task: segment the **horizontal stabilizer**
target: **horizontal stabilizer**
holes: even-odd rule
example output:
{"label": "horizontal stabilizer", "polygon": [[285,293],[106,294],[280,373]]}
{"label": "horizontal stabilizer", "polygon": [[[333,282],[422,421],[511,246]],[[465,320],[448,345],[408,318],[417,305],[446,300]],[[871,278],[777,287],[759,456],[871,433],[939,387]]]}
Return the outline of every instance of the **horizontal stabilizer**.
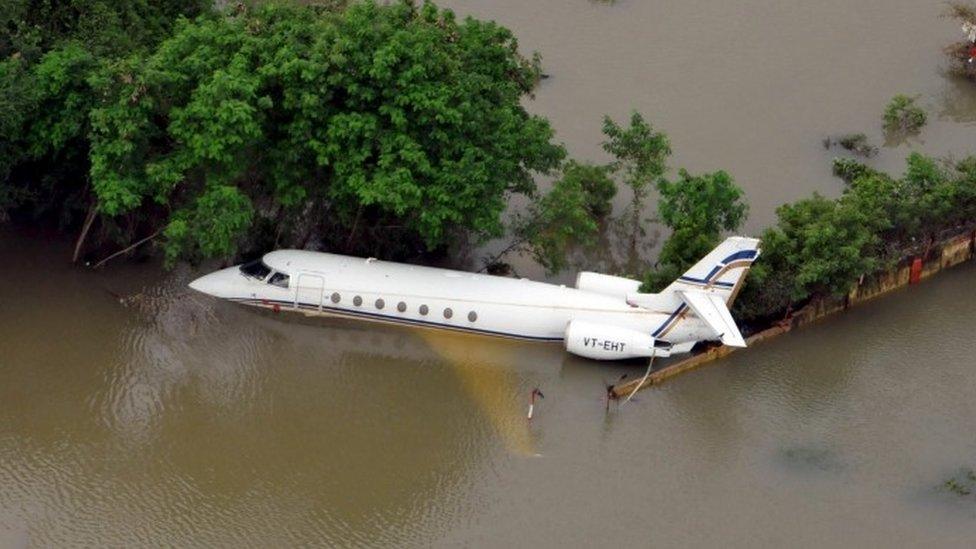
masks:
{"label": "horizontal stabilizer", "polygon": [[736,347],[746,347],[744,339],[734,321],[723,297],[717,294],[701,291],[688,290],[678,292],[682,299],[694,312],[700,318],[715,332],[723,344]]}

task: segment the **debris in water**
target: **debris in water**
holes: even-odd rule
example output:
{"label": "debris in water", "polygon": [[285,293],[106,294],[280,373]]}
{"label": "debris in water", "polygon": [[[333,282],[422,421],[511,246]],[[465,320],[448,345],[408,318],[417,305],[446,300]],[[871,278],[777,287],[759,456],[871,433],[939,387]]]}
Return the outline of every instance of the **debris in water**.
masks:
{"label": "debris in water", "polygon": [[527,419],[530,420],[533,418],[534,408],[535,401],[537,396],[541,399],[546,398],[539,388],[534,388],[530,395],[530,405],[528,410]]}

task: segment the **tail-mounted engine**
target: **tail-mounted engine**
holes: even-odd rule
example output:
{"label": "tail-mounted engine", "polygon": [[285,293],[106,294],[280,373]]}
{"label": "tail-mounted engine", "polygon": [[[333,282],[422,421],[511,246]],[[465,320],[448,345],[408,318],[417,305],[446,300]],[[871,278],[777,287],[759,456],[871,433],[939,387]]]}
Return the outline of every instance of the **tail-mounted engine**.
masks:
{"label": "tail-mounted engine", "polygon": [[619,277],[590,272],[581,272],[577,275],[576,284],[576,288],[582,290],[617,297],[625,299],[628,294],[637,292],[641,285],[640,281]]}
{"label": "tail-mounted engine", "polygon": [[670,343],[657,340],[651,336],[634,330],[614,326],[574,320],[567,325],[565,336],[565,347],[568,352],[588,358],[600,360],[613,360],[657,356],[665,357],[670,355]]}

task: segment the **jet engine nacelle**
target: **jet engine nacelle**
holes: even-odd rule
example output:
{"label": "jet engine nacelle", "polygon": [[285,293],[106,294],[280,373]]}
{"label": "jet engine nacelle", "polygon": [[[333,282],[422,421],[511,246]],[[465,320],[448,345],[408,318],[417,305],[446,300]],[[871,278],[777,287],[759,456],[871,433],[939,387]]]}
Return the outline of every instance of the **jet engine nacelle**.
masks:
{"label": "jet engine nacelle", "polygon": [[628,294],[638,292],[641,282],[627,278],[613,276],[592,272],[580,272],[577,277],[575,285],[577,289],[618,297],[625,299]]}
{"label": "jet engine nacelle", "polygon": [[614,360],[656,356],[670,356],[670,345],[665,342],[657,341],[650,335],[633,330],[619,327],[582,321],[574,320],[567,325],[565,336],[565,347],[568,352],[588,358],[600,360]]}

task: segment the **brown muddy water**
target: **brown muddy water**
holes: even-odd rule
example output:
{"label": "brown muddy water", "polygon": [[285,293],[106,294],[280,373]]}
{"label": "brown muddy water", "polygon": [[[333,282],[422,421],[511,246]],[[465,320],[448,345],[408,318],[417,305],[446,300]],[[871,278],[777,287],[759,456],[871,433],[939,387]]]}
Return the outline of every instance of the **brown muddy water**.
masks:
{"label": "brown muddy water", "polygon": [[[927,282],[675,380],[606,415],[601,397],[603,382],[639,368],[586,361],[564,354],[557,345],[519,343],[331,321],[296,321],[192,294],[184,285],[196,274],[185,267],[164,275],[157,264],[118,265],[92,273],[65,265],[70,244],[26,233],[0,235],[0,429],[0,546],[527,546],[642,545],[669,546],[970,546],[976,531],[976,496],[961,497],[937,489],[945,479],[976,464],[976,350],[971,321],[976,313],[976,264],[955,268]],[[538,385],[546,395],[530,425],[524,418],[529,391]]]}
{"label": "brown muddy water", "polygon": [[[554,345],[520,343],[332,321],[295,321],[190,293],[185,284],[203,270],[118,262],[97,273],[67,266],[69,241],[7,227],[0,234],[0,546],[590,546],[600,544],[672,546],[971,546],[976,532],[976,496],[957,496],[936,488],[947,478],[976,465],[976,344],[974,332],[976,264],[952,269],[934,279],[672,381],[605,415],[601,385],[625,372],[639,376],[641,366],[597,363],[571,357]],[[698,170],[729,169],[747,191],[754,211],[749,231],[769,223],[775,205],[816,191],[839,193],[820,139],[830,133],[865,131],[880,145],[879,114],[891,94],[918,93],[934,118],[918,141],[882,149],[875,165],[897,170],[907,150],[960,154],[973,149],[976,93],[939,75],[940,49],[959,29],[936,16],[942,4],[895,0],[852,2],[570,2],[448,2],[460,12],[498,20],[518,33],[524,49],[541,51],[550,75],[529,108],[549,116],[574,155],[599,160],[599,115],[623,116],[636,107],[674,138],[675,164]],[[529,391],[538,385],[546,395],[530,425],[524,419]]]}
{"label": "brown muddy water", "polygon": [[[956,23],[940,17],[946,3],[936,0],[786,0],[695,0],[676,2],[630,0],[603,1],[597,0],[445,0],[440,3],[463,15],[495,20],[514,31],[522,50],[540,52],[547,75],[528,108],[549,118],[573,157],[600,162],[607,160],[600,147],[603,114],[623,123],[634,109],[671,137],[674,153],[669,165],[699,172],[725,169],[747,193],[752,211],[745,229],[755,233],[775,221],[775,207],[817,191],[832,197],[840,193],[844,184],[832,176],[830,161],[841,153],[823,148],[822,139],[840,134],[864,132],[881,151],[871,165],[899,174],[910,149],[936,155],[964,156],[973,152],[976,141],[976,85],[944,77],[942,47],[963,37]],[[881,115],[891,97],[900,93],[915,96],[929,114],[929,123],[920,136],[906,141],[885,142]],[[617,202],[623,206],[630,196],[621,192]]]}

